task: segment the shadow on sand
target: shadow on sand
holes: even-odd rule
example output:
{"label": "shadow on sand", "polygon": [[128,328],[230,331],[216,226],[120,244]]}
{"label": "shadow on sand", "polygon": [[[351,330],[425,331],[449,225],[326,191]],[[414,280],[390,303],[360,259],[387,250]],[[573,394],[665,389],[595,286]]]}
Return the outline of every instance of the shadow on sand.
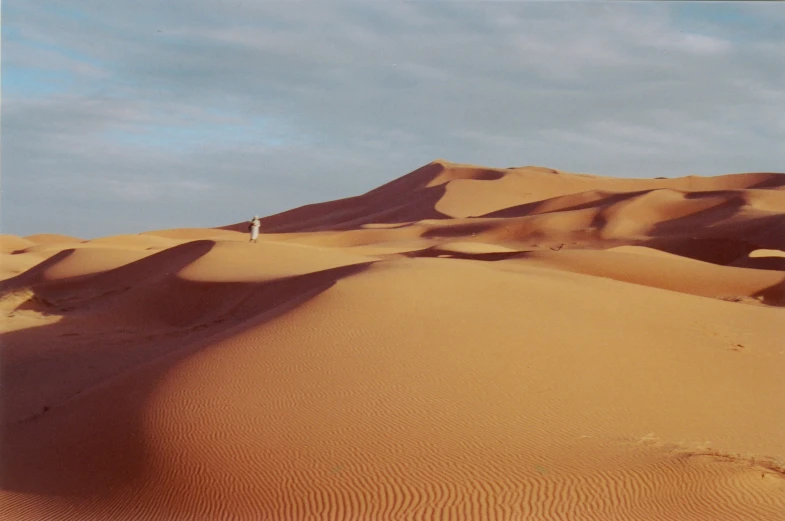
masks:
{"label": "shadow on sand", "polygon": [[[44,312],[62,317],[57,323],[4,334],[0,362],[3,409],[0,452],[0,484],[5,491],[52,496],[73,504],[102,500],[137,488],[154,463],[150,458],[149,441],[145,436],[145,407],[151,395],[173,365],[221,339],[264,324],[314,298],[344,278],[366,270],[372,262],[351,265],[258,283],[210,283],[181,280],[174,273],[213,248],[210,241],[193,241],[104,273],[47,282],[43,276],[46,268],[67,257],[68,253],[59,254],[2,286],[6,293],[27,286],[46,306]],[[112,308],[120,310],[128,295],[149,292],[157,297],[161,285],[181,293],[148,313],[152,321],[156,309],[170,308],[168,315],[174,317],[181,311],[191,319],[184,323],[162,323],[151,329],[125,330],[125,334],[79,343],[94,332],[86,328],[97,323],[93,314]],[[195,303],[200,312],[191,312]]]}

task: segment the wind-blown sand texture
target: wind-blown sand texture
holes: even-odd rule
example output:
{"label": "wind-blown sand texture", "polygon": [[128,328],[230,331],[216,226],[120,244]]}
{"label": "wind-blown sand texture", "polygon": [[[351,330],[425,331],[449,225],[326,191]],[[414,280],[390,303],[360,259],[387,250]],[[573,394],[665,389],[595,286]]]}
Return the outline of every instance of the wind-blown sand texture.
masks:
{"label": "wind-blown sand texture", "polygon": [[0,518],[11,520],[448,520],[785,520],[785,265],[785,174],[761,173],[665,179],[618,179],[529,167],[496,170],[438,160],[364,195],[310,206],[263,218],[259,244],[248,243],[246,222],[214,229],[168,230],[90,240],[60,236],[0,237],[2,329],[2,429]]}

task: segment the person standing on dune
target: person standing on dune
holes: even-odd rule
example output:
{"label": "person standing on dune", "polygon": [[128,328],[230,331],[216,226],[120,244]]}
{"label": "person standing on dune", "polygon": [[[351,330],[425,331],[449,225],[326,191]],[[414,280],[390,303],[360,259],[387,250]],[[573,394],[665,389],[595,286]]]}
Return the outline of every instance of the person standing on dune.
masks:
{"label": "person standing on dune", "polygon": [[252,220],[249,222],[250,240],[249,242],[253,242],[256,243],[258,238],[261,224],[258,216],[254,216]]}

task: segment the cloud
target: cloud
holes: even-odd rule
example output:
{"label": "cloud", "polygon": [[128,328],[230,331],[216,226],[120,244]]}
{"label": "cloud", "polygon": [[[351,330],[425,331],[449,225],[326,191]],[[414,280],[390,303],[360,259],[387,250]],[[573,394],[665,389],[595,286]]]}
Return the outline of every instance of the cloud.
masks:
{"label": "cloud", "polygon": [[[107,4],[97,0],[73,1],[66,10],[53,0],[6,5],[3,36],[3,232],[26,234],[49,230],[86,236],[179,226],[216,226],[244,219],[248,213],[268,214],[307,203],[361,193],[438,157],[493,166],[533,164],[607,175],[668,176],[782,169],[784,132],[783,11],[767,5],[647,3],[405,2],[208,2],[204,0]],[[85,212],[109,217],[92,219]]]}
{"label": "cloud", "polygon": [[164,180],[152,179],[128,181],[120,179],[109,179],[104,181],[105,188],[113,193],[121,200],[128,200],[132,202],[141,201],[162,201],[168,199],[178,199],[183,198],[187,201],[193,202],[194,198],[199,196],[199,192],[208,192],[214,187],[208,183],[185,180]]}

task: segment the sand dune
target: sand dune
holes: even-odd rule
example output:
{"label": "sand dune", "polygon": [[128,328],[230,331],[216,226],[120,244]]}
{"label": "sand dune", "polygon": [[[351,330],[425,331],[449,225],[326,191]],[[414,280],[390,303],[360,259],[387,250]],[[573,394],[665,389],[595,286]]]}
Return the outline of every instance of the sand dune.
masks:
{"label": "sand dune", "polygon": [[[706,178],[695,176],[660,180],[624,179],[575,174],[537,167],[525,167],[510,169],[494,169],[450,163],[443,160],[437,160],[398,179],[360,196],[302,207],[262,219],[262,231],[274,232],[311,231],[330,229],[346,230],[368,223],[398,223],[438,218],[479,216],[528,203],[533,203],[556,197],[598,190],[630,192],[666,189],[698,192],[761,188],[773,192],[785,187],[785,175],[764,173],[738,174]],[[244,232],[245,222],[226,228]]]}
{"label": "sand dune", "polygon": [[[785,175],[764,173],[736,174],[708,178],[693,176],[669,179],[622,179],[566,173],[548,169],[529,167],[501,170],[454,164],[438,160],[362,196],[302,207],[262,219],[262,230],[269,233],[283,233],[310,244],[346,247],[372,244],[394,250],[394,244],[424,238],[431,242],[465,237],[522,250],[536,248],[545,244],[556,247],[562,245],[603,249],[621,245],[641,245],[712,263],[728,265],[757,249],[785,249]],[[228,230],[244,231],[245,223],[224,227]]]}
{"label": "sand dune", "polygon": [[462,519],[493,520],[776,520],[785,518],[785,402],[782,394],[785,270],[781,270],[785,175],[765,173],[664,179],[618,179],[532,167],[497,169],[437,161],[361,196],[303,207],[265,218],[259,244],[249,244],[244,223],[213,229],[162,230],[83,241],[60,236],[2,237],[2,429],[0,517],[23,520],[201,520],[205,519],[336,520]]}
{"label": "sand dune", "polygon": [[0,237],[0,253],[8,254],[18,250],[22,250],[36,243],[25,238],[12,235],[2,234]]}
{"label": "sand dune", "polygon": [[83,240],[78,238],[59,234],[41,233],[43,234],[37,234],[25,237],[25,239],[36,244],[50,244],[54,243],[59,244],[71,244],[83,242]]}
{"label": "sand dune", "polygon": [[741,267],[785,271],[785,251],[765,249],[752,250],[746,257],[740,257],[734,261],[731,265]]}
{"label": "sand dune", "polygon": [[681,292],[729,300],[745,300],[749,302],[755,299],[770,305],[785,306],[785,273],[716,265],[672,255],[643,255],[624,251],[569,250],[556,252],[531,252],[522,254],[521,261],[528,264],[560,269]]}

